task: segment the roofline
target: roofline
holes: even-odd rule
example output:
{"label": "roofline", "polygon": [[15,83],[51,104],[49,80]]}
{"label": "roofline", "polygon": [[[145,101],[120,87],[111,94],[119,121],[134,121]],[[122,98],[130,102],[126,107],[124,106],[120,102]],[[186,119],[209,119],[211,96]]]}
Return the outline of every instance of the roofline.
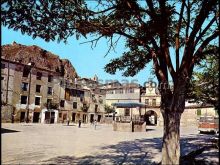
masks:
{"label": "roofline", "polygon": [[[14,61],[9,60],[2,58],[0,59],[3,61],[8,62],[14,64],[25,66],[30,66],[27,64],[25,64]],[[40,70],[43,70],[48,72],[52,72],[59,75],[61,74],[59,73],[58,72],[47,69],[34,66],[32,67]]]}

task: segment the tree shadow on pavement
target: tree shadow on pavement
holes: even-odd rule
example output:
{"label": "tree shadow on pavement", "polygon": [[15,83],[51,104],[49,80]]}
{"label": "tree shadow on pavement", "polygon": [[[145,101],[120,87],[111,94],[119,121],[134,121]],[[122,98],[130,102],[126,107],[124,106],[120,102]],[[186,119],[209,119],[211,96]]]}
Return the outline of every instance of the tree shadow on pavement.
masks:
{"label": "tree shadow on pavement", "polygon": [[182,137],[180,141],[181,150],[181,154],[182,156],[187,154],[192,151],[203,147],[211,148],[213,147],[213,143],[211,141],[213,137],[213,135],[206,135],[208,134],[204,135],[199,134],[197,135],[190,135]]}
{"label": "tree shadow on pavement", "polygon": [[[152,165],[160,163],[161,158],[162,138],[153,138],[151,139],[138,139],[131,141],[126,141],[120,142],[115,145],[110,145],[99,148],[101,152],[90,155],[82,157],[69,156],[59,156],[46,160],[40,163],[47,164],[86,164],[91,165],[98,164],[96,165],[103,164],[141,164]],[[204,145],[207,145],[207,137],[194,135],[190,136],[183,136],[180,142],[181,144],[181,152],[183,156],[190,152],[198,148],[200,148]],[[216,152],[208,153],[212,156],[216,156]]]}
{"label": "tree shadow on pavement", "polygon": [[9,129],[1,128],[1,134],[8,133],[10,133],[21,132],[19,131]]}
{"label": "tree shadow on pavement", "polygon": [[153,150],[155,150],[155,154],[156,153],[160,152],[161,147],[160,138],[155,138],[153,139],[137,139],[133,141],[127,141],[121,142],[115,145],[110,145],[98,148],[102,151],[96,154],[82,157],[68,156],[58,156],[42,162],[40,163],[51,164],[84,164],[88,165],[99,164],[152,164],[158,164],[151,159],[155,157],[154,153],[148,151]]}

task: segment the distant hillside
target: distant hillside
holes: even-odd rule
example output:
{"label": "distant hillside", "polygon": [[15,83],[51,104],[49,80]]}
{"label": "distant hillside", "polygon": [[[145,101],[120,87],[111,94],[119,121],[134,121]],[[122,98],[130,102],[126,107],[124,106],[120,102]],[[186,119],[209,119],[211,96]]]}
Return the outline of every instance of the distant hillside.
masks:
{"label": "distant hillside", "polygon": [[73,78],[78,77],[78,76],[75,69],[72,65],[70,61],[66,59],[60,59],[59,56],[53,54],[35,45],[31,46],[27,46],[15,43],[14,41],[13,44],[3,45],[1,51],[2,55],[1,58],[2,58],[13,61],[18,61],[24,64],[28,64],[30,62],[34,62],[36,67],[47,69],[58,72],[60,72],[60,73],[64,71],[64,76],[67,77]]}

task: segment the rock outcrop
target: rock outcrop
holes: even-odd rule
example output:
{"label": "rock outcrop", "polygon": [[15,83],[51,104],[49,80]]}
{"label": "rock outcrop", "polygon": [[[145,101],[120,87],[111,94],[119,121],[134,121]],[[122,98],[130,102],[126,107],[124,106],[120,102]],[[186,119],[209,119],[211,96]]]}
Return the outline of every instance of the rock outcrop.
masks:
{"label": "rock outcrop", "polygon": [[13,44],[8,44],[1,47],[2,48],[1,52],[2,54],[1,58],[7,59],[8,60],[15,61],[19,62],[23,64],[27,64],[31,62],[34,62],[36,67],[41,68],[47,69],[53,71],[60,72],[65,77],[73,78],[78,77],[74,67],[72,66],[71,62],[67,59],[60,59],[59,56],[55,55],[50,52],[43,49],[35,45],[31,46],[27,46],[15,43],[14,41]]}

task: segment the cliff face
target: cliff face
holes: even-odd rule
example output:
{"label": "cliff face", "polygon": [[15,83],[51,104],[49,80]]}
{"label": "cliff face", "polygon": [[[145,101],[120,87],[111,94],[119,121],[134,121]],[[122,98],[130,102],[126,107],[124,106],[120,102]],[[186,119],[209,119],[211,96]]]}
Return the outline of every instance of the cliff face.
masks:
{"label": "cliff face", "polygon": [[74,67],[72,65],[69,60],[65,59],[60,59],[58,56],[51,53],[39,47],[34,45],[32,46],[27,46],[19,44],[18,44],[14,42],[13,44],[4,45],[0,48],[2,48],[2,58],[13,61],[19,61],[20,63],[27,64],[30,62],[34,62],[36,67],[42,68],[62,73],[63,71],[65,77],[73,78],[78,77]]}

